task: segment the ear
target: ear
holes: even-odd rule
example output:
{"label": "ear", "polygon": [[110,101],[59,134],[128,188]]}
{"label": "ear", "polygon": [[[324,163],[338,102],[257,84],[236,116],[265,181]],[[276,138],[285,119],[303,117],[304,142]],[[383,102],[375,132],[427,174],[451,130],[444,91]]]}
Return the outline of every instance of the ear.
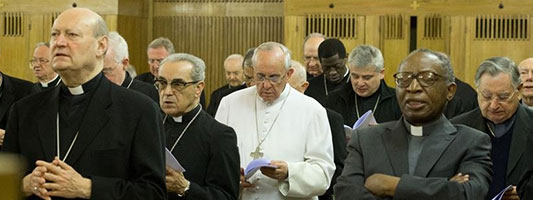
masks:
{"label": "ear", "polygon": [[123,66],[123,70],[126,70],[129,65],[129,58],[124,58],[121,63]]}
{"label": "ear", "polygon": [[457,86],[455,83],[450,83],[452,84],[448,85],[447,89],[448,89],[447,97],[446,97],[448,101],[451,101],[453,99],[456,92]]}
{"label": "ear", "polygon": [[201,81],[197,83],[196,86],[195,97],[200,98],[202,92],[205,86],[205,82],[203,81]]}
{"label": "ear", "polygon": [[306,82],[302,83],[301,87],[303,91],[302,92],[302,93],[306,91],[309,85],[309,82],[308,81],[304,81]]}
{"label": "ear", "polygon": [[379,77],[380,79],[384,79],[385,75],[385,68],[383,68],[379,73]]}
{"label": "ear", "polygon": [[104,58],[103,57],[107,51],[108,47],[108,40],[107,36],[104,35],[97,39],[97,46],[98,44],[96,51],[96,56]]}
{"label": "ear", "polygon": [[288,69],[287,72],[287,80],[289,80],[292,76],[294,72],[294,70],[292,67]]}

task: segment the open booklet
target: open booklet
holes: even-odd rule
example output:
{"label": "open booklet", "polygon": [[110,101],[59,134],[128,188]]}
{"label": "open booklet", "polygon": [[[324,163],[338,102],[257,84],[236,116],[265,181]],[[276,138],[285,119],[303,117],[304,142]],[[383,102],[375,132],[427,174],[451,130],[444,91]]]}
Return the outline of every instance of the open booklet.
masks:
{"label": "open booklet", "polygon": [[181,172],[185,172],[185,169],[183,167],[177,160],[170,151],[166,148],[165,149],[166,153],[165,157],[166,161],[165,160],[166,165],[177,171]]}
{"label": "open booklet", "polygon": [[506,191],[511,189],[512,187],[512,185],[509,185],[501,191],[496,196],[491,199],[494,200],[501,200],[503,197]]}
{"label": "open booklet", "polygon": [[347,140],[349,140],[354,129],[355,130],[361,128],[367,127],[372,124],[377,124],[377,123],[374,117],[372,110],[370,110],[365,113],[356,121],[352,127],[345,125],[344,126],[346,137]]}
{"label": "open booklet", "polygon": [[262,158],[261,159],[257,159],[250,162],[247,166],[244,172],[245,179],[248,179],[254,174],[261,168],[263,167],[274,168],[274,169],[278,167],[270,164],[270,160]]}

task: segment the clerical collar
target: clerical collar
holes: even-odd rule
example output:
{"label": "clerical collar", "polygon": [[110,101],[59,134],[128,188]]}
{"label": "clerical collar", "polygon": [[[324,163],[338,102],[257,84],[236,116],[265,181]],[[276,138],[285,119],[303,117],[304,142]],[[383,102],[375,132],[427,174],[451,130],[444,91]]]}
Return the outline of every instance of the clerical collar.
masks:
{"label": "clerical collar", "polygon": [[521,104],[525,106],[523,107],[529,108],[527,109],[533,110],[533,105],[530,105],[526,104],[524,100],[520,101],[523,103]]}
{"label": "clerical collar", "polygon": [[64,85],[63,84],[61,88],[64,93],[71,95],[81,95],[88,92],[92,91],[97,86],[100,81],[102,76],[103,76],[102,73],[97,74],[95,77],[83,84],[75,87],[67,87]]}
{"label": "clerical collar", "polygon": [[202,105],[198,104],[197,105],[195,108],[188,112],[183,115],[176,117],[172,117],[174,121],[175,122],[179,123],[188,122],[194,118],[194,117],[201,108],[201,106]]}
{"label": "clerical collar", "polygon": [[283,91],[277,99],[271,102],[267,102],[263,100],[263,98],[258,95],[257,95],[261,101],[263,103],[267,105],[268,106],[275,104],[284,100],[288,96],[290,88],[291,88],[289,84],[287,82],[286,84]]}
{"label": "clerical collar", "polygon": [[121,85],[123,87],[127,88],[131,87],[131,85],[133,82],[133,80],[127,71],[125,73],[125,77]]}
{"label": "clerical collar", "polygon": [[438,119],[431,122],[422,126],[417,126],[413,125],[409,122],[408,122],[406,118],[403,118],[403,122],[407,130],[410,135],[419,137],[422,136],[428,136],[432,134],[434,132],[446,132],[447,127],[443,126],[447,123],[445,123],[445,119],[446,119],[444,115],[441,115]]}
{"label": "clerical collar", "polygon": [[56,86],[57,83],[58,85],[59,81],[59,76],[57,73],[56,76],[52,79],[50,81],[44,82],[38,82],[42,85],[41,86],[45,88],[51,86],[51,85]]}
{"label": "clerical collar", "polygon": [[487,119],[487,124],[490,132],[492,136],[499,138],[509,132],[512,128],[516,118],[516,112],[517,112],[516,110],[512,117],[501,123],[497,124],[496,124],[491,121]]}

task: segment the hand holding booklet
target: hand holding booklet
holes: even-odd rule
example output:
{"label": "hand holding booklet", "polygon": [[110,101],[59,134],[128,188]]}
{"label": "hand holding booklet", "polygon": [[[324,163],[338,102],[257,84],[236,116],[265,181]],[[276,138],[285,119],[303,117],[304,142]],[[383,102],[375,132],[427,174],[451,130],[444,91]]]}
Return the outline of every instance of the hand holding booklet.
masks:
{"label": "hand holding booklet", "polygon": [[245,178],[246,179],[248,179],[254,174],[261,168],[263,167],[274,168],[274,169],[278,167],[270,164],[270,160],[262,158],[261,159],[257,159],[250,162],[247,166],[244,172]]}
{"label": "hand holding booklet", "polygon": [[496,196],[491,199],[494,200],[501,200],[503,197],[506,191],[507,191],[511,189],[512,189],[512,185],[510,185],[508,186],[501,191]]}
{"label": "hand holding booklet", "polygon": [[373,124],[377,124],[377,123],[374,117],[372,110],[370,110],[365,113],[356,121],[352,127],[351,127],[344,125],[346,137],[348,141],[350,137],[351,138],[352,131],[361,128],[367,127]]}
{"label": "hand holding booklet", "polygon": [[165,149],[166,153],[165,158],[166,156],[166,162],[165,160],[166,165],[177,171],[181,172],[185,172],[185,169],[183,167],[177,160],[170,151],[166,148]]}

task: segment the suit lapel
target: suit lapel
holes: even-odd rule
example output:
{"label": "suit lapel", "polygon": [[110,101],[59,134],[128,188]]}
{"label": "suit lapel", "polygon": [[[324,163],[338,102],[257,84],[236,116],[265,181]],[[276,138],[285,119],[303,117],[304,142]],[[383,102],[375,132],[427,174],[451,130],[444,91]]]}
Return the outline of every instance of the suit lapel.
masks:
{"label": "suit lapel", "polygon": [[407,151],[408,147],[406,135],[408,134],[403,124],[403,118],[399,119],[391,129],[387,128],[385,133],[381,135],[384,144],[390,161],[392,166],[393,170],[395,176],[400,176],[403,174],[409,174],[408,167],[408,160]]}
{"label": "suit lapel", "polygon": [[414,176],[427,177],[429,172],[440,158],[443,153],[454,139],[455,139],[457,130],[453,126],[447,119],[442,128],[436,129],[439,131],[443,131],[444,133],[435,132],[425,138],[426,141],[424,141],[423,148],[419,156],[418,161],[414,172]]}
{"label": "suit lapel", "polygon": [[57,87],[48,92],[49,96],[45,97],[40,107],[41,108],[39,112],[37,119],[38,127],[37,132],[42,145],[43,150],[46,161],[51,162],[57,154],[57,119],[59,99],[60,87]]}
{"label": "suit lapel", "polygon": [[104,77],[102,77],[98,86],[96,87],[93,95],[82,122],[79,130],[79,134],[77,140],[73,146],[69,156],[66,161],[69,165],[74,165],[83,153],[89,144],[91,144],[95,137],[100,133],[102,128],[106,125],[109,120],[109,113],[107,113],[107,109],[111,102],[111,83]]}
{"label": "suit lapel", "polygon": [[517,110],[516,122],[515,120],[514,124],[513,132],[512,138],[507,166],[507,179],[513,170],[516,166],[523,153],[526,148],[527,137],[531,129],[529,125],[530,122],[526,120],[529,119],[524,107],[523,108],[520,104]]}

